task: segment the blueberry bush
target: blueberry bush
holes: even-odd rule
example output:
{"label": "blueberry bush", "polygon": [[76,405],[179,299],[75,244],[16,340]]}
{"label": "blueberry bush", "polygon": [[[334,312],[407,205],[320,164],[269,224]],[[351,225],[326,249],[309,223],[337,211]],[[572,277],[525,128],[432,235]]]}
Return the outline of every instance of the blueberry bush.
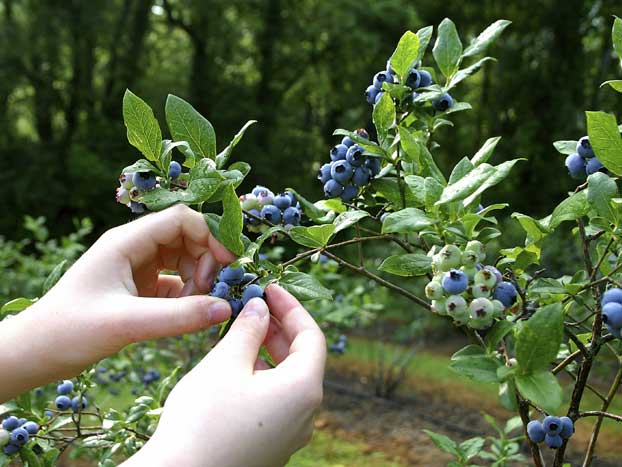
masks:
{"label": "blueberry bush", "polygon": [[[237,191],[252,167],[242,160],[230,162],[236,145],[255,121],[249,121],[220,152],[213,126],[190,103],[170,94],[164,108],[170,139],[164,137],[150,106],[128,89],[122,102],[128,140],[143,157],[121,170],[115,199],[137,215],[160,210],[181,202],[200,211],[214,234],[239,259],[221,271],[211,294],[229,300],[234,314],[218,333],[224,335],[244,303],[275,281],[303,301],[318,300],[321,304],[333,299],[334,280],[344,270],[445,319],[447,324],[464,330],[472,342],[451,357],[453,371],[478,381],[497,384],[500,404],[517,414],[486,449],[483,437],[457,444],[448,438],[429,432],[440,448],[456,456],[451,465],[472,465],[473,458],[489,459],[493,466],[522,458],[517,443],[524,440],[534,466],[563,466],[574,430],[586,417],[597,419],[585,451],[584,465],[591,465],[601,425],[605,418],[622,421],[622,415],[608,410],[622,382],[621,365],[608,392],[602,393],[588,383],[596,359],[605,353],[622,362],[621,196],[617,176],[622,173],[622,139],[615,115],[597,111],[586,112],[586,135],[554,143],[554,148],[564,156],[569,175],[581,180],[578,186],[548,216],[537,220],[527,214],[514,212],[511,218],[525,233],[525,243],[493,252],[491,242],[504,234],[499,228],[499,211],[507,211],[510,206],[500,201],[485,206],[481,204],[487,190],[504,181],[521,159],[490,162],[500,138],[491,136],[472,157],[460,158],[448,175],[436,165],[434,151],[443,143],[437,140],[437,129],[453,125],[454,113],[469,111],[471,104],[460,101],[460,84],[494,59],[483,54],[511,22],[496,20],[465,47],[452,20],[442,20],[429,55],[432,26],[405,33],[385,65],[362,92],[372,106],[373,129],[335,129],[336,145],[329,151],[330,161],[319,167],[317,177],[327,198],[313,202],[291,187],[280,187],[280,193],[258,185],[249,194]],[[59,453],[69,446],[110,466],[139,449],[154,430],[168,390],[203,355],[204,335],[169,339],[166,345],[145,344],[130,347],[73,380],[42,388],[0,406],[2,418],[0,466],[17,456],[30,466],[53,465]],[[582,253],[573,276],[551,277],[540,267],[545,240],[564,224]],[[321,324],[336,324],[340,330],[373,318],[380,307],[365,306],[360,293],[341,297],[342,310],[320,306],[316,315]],[[100,410],[97,398],[117,393],[126,381],[127,409]],[[611,32],[615,54],[622,61],[622,21],[616,18]],[[4,304],[2,318],[28,307],[30,299],[22,298]],[[385,243],[392,253],[384,258],[368,258],[369,243]],[[583,395],[592,390],[601,401],[600,410],[582,410]],[[329,349],[336,354],[347,352],[347,339],[335,332]],[[616,92],[622,92],[622,79],[606,82]],[[551,170],[562,170],[563,159],[551,161]],[[318,265],[329,263],[332,273],[318,273]],[[517,426],[522,426],[523,436],[508,437]],[[561,382],[571,387],[565,399]],[[280,243],[291,247],[274,254]]]}

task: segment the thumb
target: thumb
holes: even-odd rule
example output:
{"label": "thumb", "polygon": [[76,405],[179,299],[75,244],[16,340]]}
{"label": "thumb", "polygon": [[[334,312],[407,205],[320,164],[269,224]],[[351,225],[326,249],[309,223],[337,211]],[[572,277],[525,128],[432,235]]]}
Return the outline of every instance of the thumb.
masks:
{"label": "thumb", "polygon": [[235,320],[229,331],[219,344],[214,348],[213,357],[226,360],[227,364],[252,371],[261,346],[266,336],[270,320],[269,312],[267,304],[261,298],[253,298],[246,305],[240,314]]}
{"label": "thumb", "polygon": [[228,319],[231,313],[230,306],[226,301],[206,295],[198,295],[176,298],[154,298],[132,297],[120,313],[119,319],[114,320],[117,334],[128,336],[130,342],[178,335],[200,331],[212,325],[220,323]]}

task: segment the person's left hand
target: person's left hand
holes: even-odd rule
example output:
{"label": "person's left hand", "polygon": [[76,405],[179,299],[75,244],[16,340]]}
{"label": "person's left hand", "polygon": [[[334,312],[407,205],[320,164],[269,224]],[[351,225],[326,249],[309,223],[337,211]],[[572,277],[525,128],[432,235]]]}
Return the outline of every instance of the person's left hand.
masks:
{"label": "person's left hand", "polygon": [[[0,357],[0,374],[11,377],[11,388],[0,386],[0,402],[29,389],[56,379],[73,377],[89,365],[119,350],[130,342],[194,332],[230,318],[230,308],[227,302],[206,295],[220,266],[231,262],[236,258],[212,236],[202,215],[183,205],[177,205],[158,213],[150,214],[133,222],[109,230],[74,264],[51,290],[35,304],[15,317],[0,323],[0,341],[4,345]],[[177,271],[179,275],[160,275],[161,270]]]}

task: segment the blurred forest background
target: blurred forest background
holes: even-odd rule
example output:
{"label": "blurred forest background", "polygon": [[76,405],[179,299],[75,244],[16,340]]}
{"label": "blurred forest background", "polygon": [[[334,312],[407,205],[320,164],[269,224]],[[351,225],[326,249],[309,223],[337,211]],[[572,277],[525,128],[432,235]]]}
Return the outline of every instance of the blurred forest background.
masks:
{"label": "blurred forest background", "polygon": [[620,110],[620,95],[598,86],[603,80],[621,77],[611,49],[610,33],[613,14],[622,14],[619,0],[466,1],[315,0],[0,0],[0,236],[20,238],[23,214],[47,216],[49,229],[56,235],[73,231],[72,218],[91,217],[96,232],[131,219],[128,210],[113,201],[118,171],[137,158],[137,151],[127,143],[121,112],[122,94],[127,87],[146,100],[161,119],[167,92],[184,97],[213,122],[221,149],[248,118],[259,120],[236,149],[234,157],[250,162],[254,168],[241,190],[260,182],[278,190],[291,185],[312,200],[322,195],[314,173],[336,139],[330,135],[335,128],[370,127],[371,109],[362,96],[374,73],[382,69],[403,31],[438,24],[445,16],[453,18],[465,44],[495,19],[504,18],[514,22],[489,53],[498,59],[454,92],[458,100],[471,102],[474,110],[454,115],[455,128],[444,128],[438,136],[441,146],[434,154],[446,170],[463,156],[471,156],[487,137],[502,135],[495,162],[519,156],[528,158],[505,183],[495,189],[484,202],[511,202],[512,209],[538,216],[547,214],[576,183],[567,176],[562,157],[553,150],[552,142],[559,139],[577,139],[585,133],[584,109]]}

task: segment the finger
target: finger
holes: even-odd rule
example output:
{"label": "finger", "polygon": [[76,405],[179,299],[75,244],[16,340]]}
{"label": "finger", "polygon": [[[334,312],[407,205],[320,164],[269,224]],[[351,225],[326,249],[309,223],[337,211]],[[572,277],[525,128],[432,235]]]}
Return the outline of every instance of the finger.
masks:
{"label": "finger", "polygon": [[193,277],[193,281],[196,285],[200,293],[206,293],[211,290],[215,277],[219,269],[220,265],[213,255],[208,252],[201,256],[194,271]]}
{"label": "finger", "polygon": [[226,335],[210,354],[213,360],[219,361],[231,368],[237,368],[243,371],[252,372],[259,353],[260,348],[265,338],[269,324],[269,314],[267,305],[262,299],[254,298],[247,303],[235,321]]}
{"label": "finger", "polygon": [[168,275],[162,274],[158,276],[156,288],[154,296],[160,298],[174,298],[179,297],[184,284],[180,276],[174,275]]}
{"label": "finger", "polygon": [[321,381],[323,377],[326,355],[326,344],[324,336],[317,324],[300,303],[292,295],[276,284],[272,284],[266,290],[267,301],[271,311],[280,322],[285,335],[292,340],[289,350],[289,354],[277,368],[281,371],[297,374],[303,373],[305,377],[313,378],[317,381]]}
{"label": "finger", "polygon": [[264,344],[269,354],[277,365],[283,361],[289,354],[292,341],[287,337],[278,321],[272,317],[268,331]]}
{"label": "finger", "polygon": [[207,296],[198,295],[178,298],[150,298],[134,297],[128,298],[126,304],[110,321],[112,335],[121,335],[124,342],[134,342],[195,332],[226,320],[230,317],[231,309],[226,301]]}

